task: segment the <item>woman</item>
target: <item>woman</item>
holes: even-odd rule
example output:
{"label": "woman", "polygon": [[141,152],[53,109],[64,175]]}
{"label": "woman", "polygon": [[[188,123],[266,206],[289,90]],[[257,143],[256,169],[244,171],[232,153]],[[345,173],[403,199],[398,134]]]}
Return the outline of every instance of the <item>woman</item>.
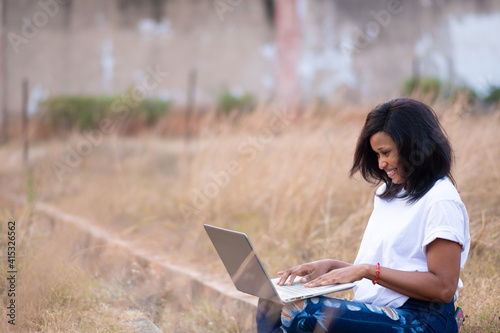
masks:
{"label": "woman", "polygon": [[356,282],[353,301],[324,297],[316,297],[284,306],[260,300],[257,315],[258,332],[371,332],[457,332],[458,328],[454,318],[455,306],[458,290],[462,285],[459,275],[464,266],[470,246],[470,239],[467,212],[454,185],[454,181],[450,171],[453,155],[449,142],[433,110],[423,103],[410,99],[395,99],[377,106],[369,113],[357,143],[351,175],[359,171],[366,181],[376,184],[382,182],[375,195],[374,208],[364,234],[357,256],[353,264],[331,259],[308,263],[280,272],[280,285],[291,284],[297,277],[309,287],[341,283]]}

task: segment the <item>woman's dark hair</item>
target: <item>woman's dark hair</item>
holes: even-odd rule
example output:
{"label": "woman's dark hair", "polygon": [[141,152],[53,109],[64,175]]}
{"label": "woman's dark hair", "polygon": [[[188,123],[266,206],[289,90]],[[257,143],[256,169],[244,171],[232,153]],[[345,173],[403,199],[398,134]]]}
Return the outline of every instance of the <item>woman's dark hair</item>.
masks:
{"label": "woman's dark hair", "polygon": [[[386,190],[379,196],[384,199],[392,199],[396,197],[407,198],[410,203],[417,201],[430,190],[436,181],[446,176],[455,184],[454,180],[451,174],[451,166],[453,158],[453,152],[444,130],[441,126],[435,113],[430,107],[423,103],[412,99],[401,98],[389,101],[379,105],[369,112],[364,126],[358,139],[354,156],[353,166],[350,171],[351,178],[358,171],[360,171],[364,179],[373,184],[377,184],[383,181],[386,185]],[[371,148],[370,139],[376,132],[384,132],[390,136],[396,144],[399,155],[399,171],[405,180],[400,184],[394,184],[384,170],[379,169],[377,154]],[[404,188],[403,194],[397,195]]]}

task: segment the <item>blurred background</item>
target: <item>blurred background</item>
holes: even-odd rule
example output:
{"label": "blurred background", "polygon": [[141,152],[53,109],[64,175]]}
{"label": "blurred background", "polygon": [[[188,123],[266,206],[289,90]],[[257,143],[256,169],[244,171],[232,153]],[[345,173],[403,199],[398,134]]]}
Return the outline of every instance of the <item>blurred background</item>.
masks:
{"label": "blurred background", "polygon": [[303,105],[316,98],[329,102],[340,96],[352,102],[366,97],[376,100],[396,96],[411,78],[432,78],[440,82],[471,90],[485,98],[493,87],[500,85],[498,59],[500,48],[495,32],[500,31],[500,3],[491,0],[463,1],[422,0],[366,1],[323,0],[315,1],[246,1],[242,0],[198,1],[162,0],[135,1],[131,0],[87,1],[55,0],[2,0],[3,47],[2,51],[3,117],[21,114],[22,79],[29,81],[28,111],[31,115],[38,110],[40,102],[56,96],[80,95],[91,96],[112,96],[124,94],[154,72],[162,82],[150,81],[144,94],[149,97],[171,102],[179,107],[187,105],[187,88],[192,89],[198,106],[210,106],[219,101],[224,93],[239,99],[246,94],[258,100],[278,99]]}
{"label": "blurred background", "polygon": [[[456,150],[455,179],[470,216],[473,243],[470,262],[462,276],[465,286],[460,303],[468,317],[465,332],[483,332],[499,330],[500,234],[500,131],[500,2],[495,0],[119,0],[0,0],[2,41],[0,52],[0,179],[1,257],[7,253],[7,221],[17,220],[18,318],[20,331],[53,332],[134,332],[131,324],[146,318],[165,332],[251,332],[255,301],[215,293],[197,274],[211,275],[224,291],[233,288],[201,225],[206,222],[247,232],[270,273],[306,261],[330,256],[352,262],[371,209],[374,188],[357,177],[348,179],[353,148],[367,112],[378,103],[400,96],[409,96],[433,105]],[[2,301],[5,306],[6,271],[2,265]],[[0,329],[15,331],[3,318]]]}

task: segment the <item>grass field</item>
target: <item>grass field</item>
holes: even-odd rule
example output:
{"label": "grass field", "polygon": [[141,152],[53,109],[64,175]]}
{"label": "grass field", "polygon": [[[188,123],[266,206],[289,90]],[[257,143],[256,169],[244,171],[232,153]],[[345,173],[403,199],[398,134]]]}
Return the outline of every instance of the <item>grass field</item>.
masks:
{"label": "grass field", "polygon": [[[3,220],[17,219],[36,224],[39,217],[29,213],[29,202],[39,201],[52,204],[67,212],[85,217],[125,239],[168,256],[174,264],[193,268],[226,278],[226,273],[201,227],[204,222],[247,232],[270,273],[306,261],[330,257],[353,261],[372,207],[374,188],[357,176],[352,179],[348,176],[356,139],[371,105],[342,106],[332,105],[318,109],[311,105],[299,114],[294,114],[277,105],[259,106],[254,112],[236,117],[219,117],[208,115],[199,119],[196,134],[188,138],[156,134],[154,129],[137,137],[123,137],[113,133],[91,137],[74,134],[62,141],[56,139],[32,143],[30,167],[22,167],[17,141],[0,148],[4,163],[0,166],[2,190],[26,197],[28,206],[14,209],[2,208]],[[469,212],[472,247],[469,259],[461,276],[465,286],[458,301],[467,316],[464,332],[498,332],[500,328],[500,164],[500,111],[470,112],[459,100],[452,104],[440,101],[433,104],[451,140],[456,156],[453,172],[462,198]],[[43,237],[36,229],[22,245],[30,281],[38,281],[26,290],[31,308],[23,312],[27,328],[45,332],[68,331],[50,327],[76,321],[83,307],[109,318],[114,316],[98,309],[124,306],[105,294],[111,287],[80,270],[74,261],[67,269],[67,258],[57,259],[57,247],[47,247],[44,257],[59,279],[45,273],[46,265],[30,264]],[[186,308],[166,302],[165,311],[157,319],[157,325],[166,331],[236,331],[244,329],[231,319],[231,314],[214,310],[208,303]],[[100,331],[122,331],[117,322],[107,322]],[[54,281],[52,298],[46,296],[48,281]],[[84,290],[89,283],[95,283],[102,289]],[[73,302],[65,302],[67,290],[71,290]],[[78,325],[72,331],[89,331]]]}

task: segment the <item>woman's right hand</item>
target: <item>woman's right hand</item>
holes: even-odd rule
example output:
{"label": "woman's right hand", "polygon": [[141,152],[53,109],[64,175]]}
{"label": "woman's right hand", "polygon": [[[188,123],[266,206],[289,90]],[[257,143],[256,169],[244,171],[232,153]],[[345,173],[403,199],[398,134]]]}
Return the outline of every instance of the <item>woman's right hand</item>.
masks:
{"label": "woman's right hand", "polygon": [[282,277],[278,280],[278,285],[283,286],[286,282],[288,285],[292,285],[296,277],[298,276],[302,277],[300,281],[304,283],[311,281],[320,276],[330,271],[335,268],[339,268],[334,264],[338,261],[334,260],[327,259],[306,263],[277,273]]}

